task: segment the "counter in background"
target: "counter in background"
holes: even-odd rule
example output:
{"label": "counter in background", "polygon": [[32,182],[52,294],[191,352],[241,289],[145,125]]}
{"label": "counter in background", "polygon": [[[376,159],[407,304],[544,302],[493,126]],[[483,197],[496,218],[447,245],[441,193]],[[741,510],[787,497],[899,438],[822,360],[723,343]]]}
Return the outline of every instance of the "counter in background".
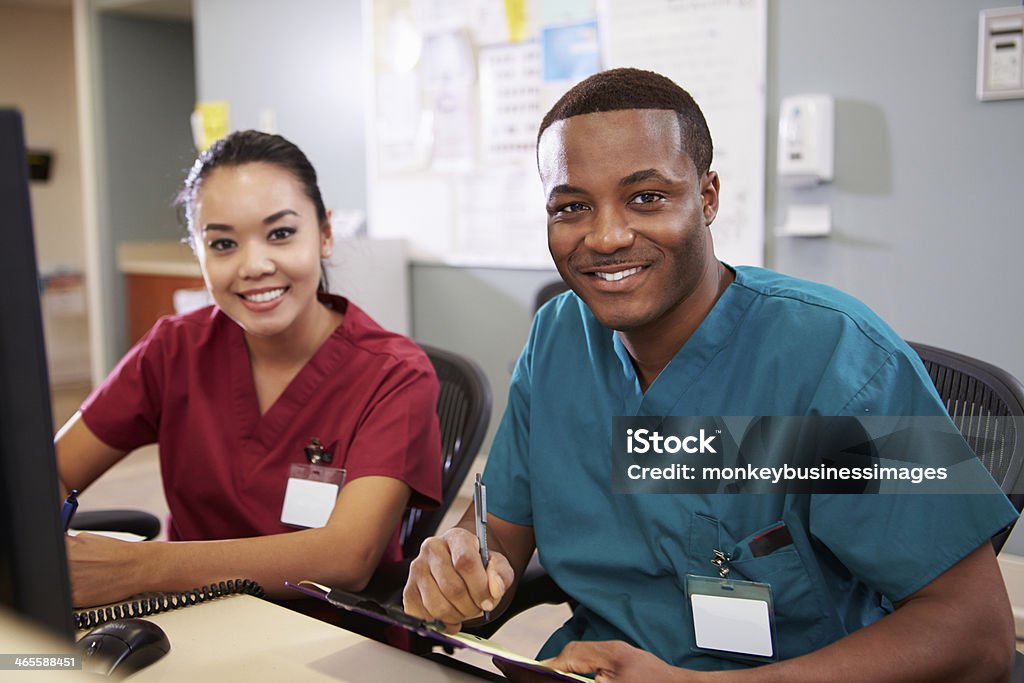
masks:
{"label": "counter in background", "polygon": [[178,242],[125,242],[118,246],[118,267],[125,277],[125,283],[129,344],[135,344],[161,316],[175,314],[174,293],[179,290],[192,290],[205,288],[197,261],[189,246]]}
{"label": "counter in background", "polygon": [[[386,329],[410,336],[411,328],[408,263],[405,240],[353,238],[335,241],[332,258],[324,262],[331,291],[348,297]],[[176,291],[201,289],[205,287],[197,261],[189,246],[179,242],[125,242],[118,245],[118,268],[125,277],[129,343],[133,344],[145,334],[159,317],[175,313],[174,296]]]}

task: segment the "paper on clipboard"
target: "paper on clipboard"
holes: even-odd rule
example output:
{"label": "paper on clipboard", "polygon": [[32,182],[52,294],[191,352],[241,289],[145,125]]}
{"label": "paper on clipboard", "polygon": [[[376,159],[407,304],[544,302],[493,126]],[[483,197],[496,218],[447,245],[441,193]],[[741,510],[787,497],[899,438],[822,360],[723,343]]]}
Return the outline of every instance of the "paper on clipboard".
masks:
{"label": "paper on clipboard", "polygon": [[512,652],[492,641],[463,632],[452,634],[444,632],[444,624],[438,620],[428,621],[412,616],[397,608],[381,604],[363,597],[328,587],[311,581],[304,580],[297,583],[285,582],[286,585],[305,594],[325,601],[337,607],[393,625],[398,626],[443,645],[473,650],[513,665],[541,673],[553,680],[593,683],[592,679],[576,674],[554,670],[535,660]]}

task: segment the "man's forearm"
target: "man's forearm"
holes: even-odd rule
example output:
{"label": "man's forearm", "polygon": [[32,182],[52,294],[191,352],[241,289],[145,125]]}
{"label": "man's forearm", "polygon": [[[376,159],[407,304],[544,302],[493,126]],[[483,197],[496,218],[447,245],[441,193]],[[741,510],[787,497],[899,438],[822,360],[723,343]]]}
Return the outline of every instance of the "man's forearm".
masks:
{"label": "man's forearm", "polygon": [[1014,626],[1008,600],[991,546],[987,542],[900,604],[894,613],[815,652],[783,662],[741,672],[724,672],[715,680],[743,682],[747,681],[799,683],[803,681],[856,681],[900,682],[950,680],[991,681],[1008,680],[1014,658]]}
{"label": "man's forearm", "polygon": [[759,683],[820,683],[858,681],[905,683],[941,681],[1006,681],[1012,666],[1012,648],[997,633],[969,632],[955,623],[955,619],[943,605],[909,605],[877,622],[815,652],[779,663],[741,671],[715,672],[708,680],[736,683],[755,681]]}

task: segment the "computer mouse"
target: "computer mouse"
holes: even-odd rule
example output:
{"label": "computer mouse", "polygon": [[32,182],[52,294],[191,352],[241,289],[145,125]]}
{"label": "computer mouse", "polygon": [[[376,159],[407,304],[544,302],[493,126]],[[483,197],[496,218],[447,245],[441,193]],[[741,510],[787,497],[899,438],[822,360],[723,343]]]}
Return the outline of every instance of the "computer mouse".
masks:
{"label": "computer mouse", "polygon": [[124,618],[111,621],[94,628],[77,641],[75,646],[81,655],[83,670],[104,675],[123,677],[140,670],[164,656],[170,650],[170,643],[164,631],[155,623],[137,618]]}

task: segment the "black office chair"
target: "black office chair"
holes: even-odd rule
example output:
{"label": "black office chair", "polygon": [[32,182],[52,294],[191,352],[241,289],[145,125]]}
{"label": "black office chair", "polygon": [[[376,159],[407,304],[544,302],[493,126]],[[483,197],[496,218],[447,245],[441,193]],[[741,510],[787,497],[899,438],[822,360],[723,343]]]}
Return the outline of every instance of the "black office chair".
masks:
{"label": "black office chair", "polygon": [[458,354],[421,344],[434,366],[440,386],[437,410],[440,424],[442,460],[442,502],[439,508],[429,511],[410,507],[403,520],[401,533],[403,556],[410,559],[416,556],[423,541],[434,534],[455,498],[482,444],[490,419],[492,408],[492,395],[489,381],[478,364]]}
{"label": "black office chair", "polygon": [[[489,382],[479,365],[467,358],[451,352],[420,344],[434,366],[440,386],[437,408],[440,428],[442,463],[442,503],[438,509],[427,511],[409,507],[403,518],[400,535],[404,557],[410,560],[416,556],[422,541],[435,533],[442,519],[454,500],[482,444],[491,415],[492,395]],[[160,533],[160,519],[144,510],[99,510],[81,512],[75,516],[75,528],[102,531],[127,531],[152,539]],[[376,590],[390,593],[386,597],[392,602],[394,587],[399,581],[397,575],[381,577],[374,586]],[[405,584],[402,576],[399,583]]]}
{"label": "black office chair", "polygon": [[[1016,492],[1024,458],[1024,434],[1018,434],[1018,426],[1023,422],[1005,418],[1024,416],[1024,384],[1005,371],[988,363],[956,353],[914,342],[907,342],[921,358],[938,392],[955,424],[1018,511],[1024,510],[1024,494]],[[490,622],[471,629],[477,635],[490,638],[506,622],[521,612],[540,604],[574,603],[546,572],[534,554],[520,581],[517,592],[507,610]],[[991,539],[997,554],[1012,530],[1012,525]],[[1013,681],[1024,681],[1024,657],[1018,656]]]}
{"label": "black office chair", "polygon": [[547,283],[540,288],[535,296],[534,309],[534,314],[545,303],[556,296],[570,289],[563,280],[559,279]]}
{"label": "black office chair", "polygon": [[[952,419],[969,444],[1019,512],[1024,508],[1024,495],[1016,485],[1020,477],[1024,458],[1024,434],[1017,433],[1022,421],[1008,418],[1024,416],[1024,384],[1002,369],[983,361],[957,353],[915,342],[907,342],[919,355]],[[992,539],[994,550],[999,551],[1012,530],[1012,525]]]}
{"label": "black office chair", "polygon": [[442,463],[442,503],[437,509],[426,511],[411,507],[403,517],[400,535],[404,562],[379,568],[361,594],[382,604],[402,605],[402,593],[411,561],[418,555],[420,546],[425,539],[435,534],[443,518],[453,502],[482,444],[490,419],[492,407],[492,395],[489,381],[477,363],[456,353],[421,344],[434,366],[440,386],[437,410],[440,424]]}

